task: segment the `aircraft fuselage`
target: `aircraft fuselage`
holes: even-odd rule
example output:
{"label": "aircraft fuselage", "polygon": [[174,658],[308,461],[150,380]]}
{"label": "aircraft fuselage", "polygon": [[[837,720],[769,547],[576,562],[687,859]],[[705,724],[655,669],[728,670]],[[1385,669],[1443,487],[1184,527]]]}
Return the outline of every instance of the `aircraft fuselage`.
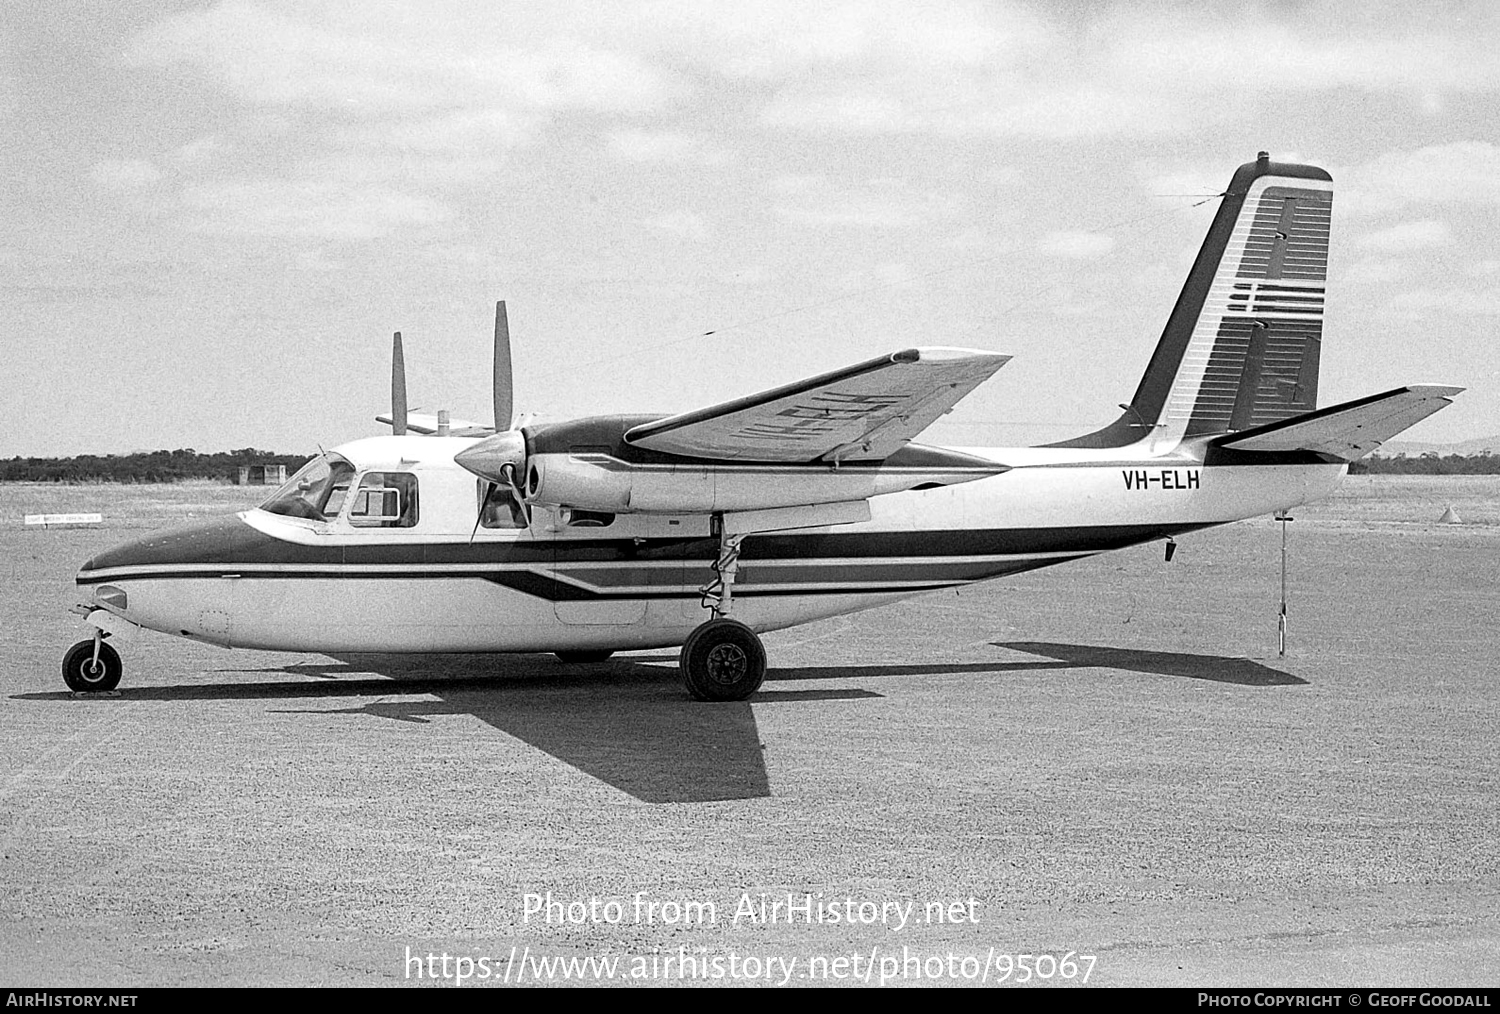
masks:
{"label": "aircraft fuselage", "polygon": [[[359,476],[402,469],[420,490],[420,517],[409,527],[356,527],[347,508],[328,522],[252,509],[230,517],[154,534],[105,552],[86,563],[76,579],[96,608],[89,621],[117,632],[137,626],[230,647],[321,652],[506,652],[647,648],[677,645],[712,614],[701,599],[718,547],[705,514],[585,513],[536,506],[529,527],[475,528],[484,484],[451,461],[472,440],[407,437],[371,438],[340,448]],[[873,496],[868,521],[751,535],[744,541],[734,592],[734,619],[764,632],[1282,510],[1328,494],[1345,474],[1345,463],[1205,464],[1202,454],[1179,448],[1154,454],[1145,445],[1097,451],[1065,449],[965,449],[964,453],[1009,466],[1002,474],[946,487]]]}

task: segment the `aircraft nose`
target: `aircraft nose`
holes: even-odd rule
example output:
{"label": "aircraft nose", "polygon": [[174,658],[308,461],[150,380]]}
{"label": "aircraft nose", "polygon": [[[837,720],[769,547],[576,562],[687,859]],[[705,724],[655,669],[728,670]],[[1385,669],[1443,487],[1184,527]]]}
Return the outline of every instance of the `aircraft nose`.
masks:
{"label": "aircraft nose", "polygon": [[155,570],[176,564],[228,563],[243,562],[263,557],[268,544],[277,541],[256,530],[235,515],[201,521],[154,532],[120,544],[87,560],[80,569],[77,580],[79,585],[96,583],[107,578],[125,576],[130,570],[145,569]]}

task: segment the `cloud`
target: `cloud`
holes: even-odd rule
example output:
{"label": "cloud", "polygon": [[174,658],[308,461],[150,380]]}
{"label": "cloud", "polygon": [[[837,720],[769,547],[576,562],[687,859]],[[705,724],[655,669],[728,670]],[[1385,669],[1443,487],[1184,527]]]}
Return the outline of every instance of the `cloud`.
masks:
{"label": "cloud", "polygon": [[701,137],[666,131],[618,130],[607,135],[607,148],[612,155],[628,161],[703,166],[723,166],[733,161],[732,153]]}
{"label": "cloud", "polygon": [[889,0],[824,0],[815,4],[796,0],[765,0],[736,6],[733,16],[726,18],[718,7],[693,0],[669,0],[649,5],[635,23],[658,46],[669,48],[683,59],[732,79],[772,82],[805,75],[809,70],[886,68],[899,64],[935,70],[947,67],[985,67],[1046,46],[1051,34],[1046,22],[1021,7],[1000,3],[981,6],[964,3],[925,2],[917,5]]}
{"label": "cloud", "polygon": [[1486,141],[1465,141],[1388,153],[1361,165],[1334,172],[1336,184],[1342,184],[1342,193],[1335,196],[1335,206],[1354,216],[1367,216],[1399,211],[1413,204],[1483,204],[1500,206],[1500,146]]}
{"label": "cloud", "polygon": [[877,229],[908,228],[953,218],[958,212],[958,201],[950,195],[914,191],[901,179],[884,179],[855,182],[836,181],[817,174],[787,174],[771,179],[767,187],[780,199],[772,210],[778,218],[794,224],[823,227],[832,226]]}
{"label": "cloud", "polygon": [[745,287],[756,287],[764,285],[775,277],[775,273],[767,266],[763,264],[753,264],[734,271],[721,273],[718,277],[720,281],[726,284]]}
{"label": "cloud", "polygon": [[[1064,138],[1171,132],[1232,121],[1267,96],[1318,95],[1342,90],[1403,97],[1432,116],[1443,111],[1446,93],[1484,93],[1500,89],[1500,64],[1491,56],[1500,45],[1496,16],[1474,11],[1461,33],[1420,14],[1359,18],[1344,6],[1305,9],[1254,7],[1240,14],[1118,5],[1091,16],[1048,16],[1005,4],[924,6],[919,18],[894,5],[870,4],[877,13],[857,15],[835,5],[843,30],[816,16],[787,15],[782,58],[724,59],[727,67],[754,66],[756,75],[779,85],[761,116],[771,126],[855,132],[920,132]],[[728,43],[737,53],[759,52],[760,33]],[[907,42],[902,31],[918,25],[918,36]],[[941,36],[962,44],[943,45]]]}
{"label": "cloud", "polygon": [[1500,66],[1494,61],[1495,29],[1492,18],[1476,17],[1466,32],[1445,31],[1417,15],[1409,24],[1399,17],[1358,22],[1343,8],[1326,8],[1321,12],[1291,8],[1281,17],[1276,10],[1255,6],[1236,17],[1226,17],[1221,10],[1194,15],[1177,8],[1169,12],[1139,14],[1127,7],[1095,24],[1096,36],[1106,39],[1103,64],[1123,82],[1173,82],[1182,89],[1275,93],[1353,88],[1371,92],[1407,92],[1418,96],[1435,90],[1488,90],[1500,85]]}
{"label": "cloud", "polygon": [[396,230],[440,224],[454,217],[446,206],[434,200],[381,185],[355,184],[316,180],[282,180],[262,178],[195,186],[184,190],[183,203],[190,213],[188,227],[195,231],[216,234],[272,236],[354,240],[368,239],[386,235]]}
{"label": "cloud", "polygon": [[797,85],[778,92],[761,112],[763,126],[855,132],[883,132],[1046,137],[1057,139],[1130,133],[1157,133],[1174,129],[1186,121],[1179,102],[1169,94],[1140,94],[1072,81],[1056,81],[1046,76],[953,84],[943,79],[850,81],[814,86]]}
{"label": "cloud", "polygon": [[1357,242],[1360,247],[1377,250],[1395,252],[1430,248],[1447,245],[1453,242],[1452,232],[1446,222],[1434,220],[1423,220],[1402,223],[1359,237]]}
{"label": "cloud", "polygon": [[343,138],[356,144],[388,147],[423,152],[492,152],[521,146],[530,142],[540,123],[540,118],[534,114],[505,109],[460,109],[434,115],[394,120],[346,131]]}
{"label": "cloud", "polygon": [[1038,249],[1046,255],[1059,258],[1078,260],[1091,260],[1099,258],[1109,253],[1115,245],[1114,238],[1107,235],[1082,231],[1056,231],[1047,234],[1039,241]]}
{"label": "cloud", "polygon": [[329,108],[363,117],[457,106],[509,109],[639,111],[654,108],[676,89],[674,75],[643,58],[608,45],[607,32],[597,41],[559,30],[561,18],[547,24],[546,13],[515,5],[488,7],[470,14],[386,5],[309,4],[292,6],[288,14],[239,0],[166,18],[129,40],[123,59],[132,66],[190,67],[213,78],[236,96],[255,103]]}
{"label": "cloud", "polygon": [[1386,305],[1387,311],[1411,318],[1420,318],[1431,322],[1435,315],[1443,316],[1454,314],[1469,316],[1500,316],[1500,293],[1490,289],[1451,288],[1447,289],[1418,289],[1400,293],[1392,297]]}
{"label": "cloud", "polygon": [[879,284],[888,288],[908,290],[915,288],[918,280],[917,275],[910,265],[904,262],[886,262],[876,266],[874,270],[875,277]]}
{"label": "cloud", "polygon": [[162,173],[152,162],[145,160],[107,160],[94,165],[88,174],[97,185],[109,190],[118,191],[148,187],[162,180]]}
{"label": "cloud", "polygon": [[1412,276],[1413,269],[1403,261],[1384,258],[1365,258],[1356,262],[1343,271],[1338,280],[1356,284],[1381,284]]}
{"label": "cloud", "polygon": [[711,231],[707,220],[701,215],[686,211],[675,211],[645,221],[644,224],[649,227],[670,233],[686,239],[701,240],[708,238]]}

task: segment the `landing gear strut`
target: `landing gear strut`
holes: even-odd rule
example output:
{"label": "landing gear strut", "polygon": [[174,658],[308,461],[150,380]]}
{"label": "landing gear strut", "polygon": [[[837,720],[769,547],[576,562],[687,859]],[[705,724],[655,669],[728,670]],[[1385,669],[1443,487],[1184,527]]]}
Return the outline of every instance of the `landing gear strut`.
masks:
{"label": "landing gear strut", "polygon": [[123,670],[121,659],[113,647],[103,641],[104,633],[96,630],[94,638],[76,643],[65,655],[62,666],[64,682],[72,690],[79,693],[94,693],[112,691],[119,684]]}
{"label": "landing gear strut", "polygon": [[718,555],[713,565],[714,579],[701,590],[703,606],[712,610],[713,618],[698,627],[691,633],[681,649],[679,666],[686,688],[693,699],[718,702],[744,700],[756,692],[763,682],[766,669],[766,654],[760,639],[750,627],[729,617],[733,600],[732,595],[744,533],[725,533],[722,515],[715,515],[713,525],[720,542]]}

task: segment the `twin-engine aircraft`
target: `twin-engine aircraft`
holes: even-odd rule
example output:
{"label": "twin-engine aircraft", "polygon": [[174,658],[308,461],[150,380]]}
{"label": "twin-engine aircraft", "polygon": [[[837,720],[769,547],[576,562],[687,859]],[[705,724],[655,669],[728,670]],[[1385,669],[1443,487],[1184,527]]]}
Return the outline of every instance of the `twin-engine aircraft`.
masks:
{"label": "twin-engine aircraft", "polygon": [[760,633],[1295,507],[1332,491],[1353,461],[1446,404],[1460,387],[1412,385],[1329,408],[1316,408],[1332,191],[1330,175],[1312,166],[1274,163],[1264,154],[1236,171],[1134,397],[1113,424],[1074,439],[1037,447],[951,449],[915,443],[916,436],[1009,361],[1007,356],[963,348],[911,348],[737,400],[671,416],[599,416],[542,425],[512,425],[510,350],[504,303],[496,307],[494,429],[408,414],[399,333],[393,359],[392,435],[354,441],[317,457],[254,510],[133,540],[86,561],[76,579],[91,598],[80,609],[95,632],[66,654],[63,678],[76,692],[107,691],[119,684],[122,663],[105,636],[142,627],[228,647],[317,652],[554,652],[566,662],[602,661],[616,651],[680,645],[681,675],[692,697],[714,701],[745,700],[761,685],[767,665]]}

